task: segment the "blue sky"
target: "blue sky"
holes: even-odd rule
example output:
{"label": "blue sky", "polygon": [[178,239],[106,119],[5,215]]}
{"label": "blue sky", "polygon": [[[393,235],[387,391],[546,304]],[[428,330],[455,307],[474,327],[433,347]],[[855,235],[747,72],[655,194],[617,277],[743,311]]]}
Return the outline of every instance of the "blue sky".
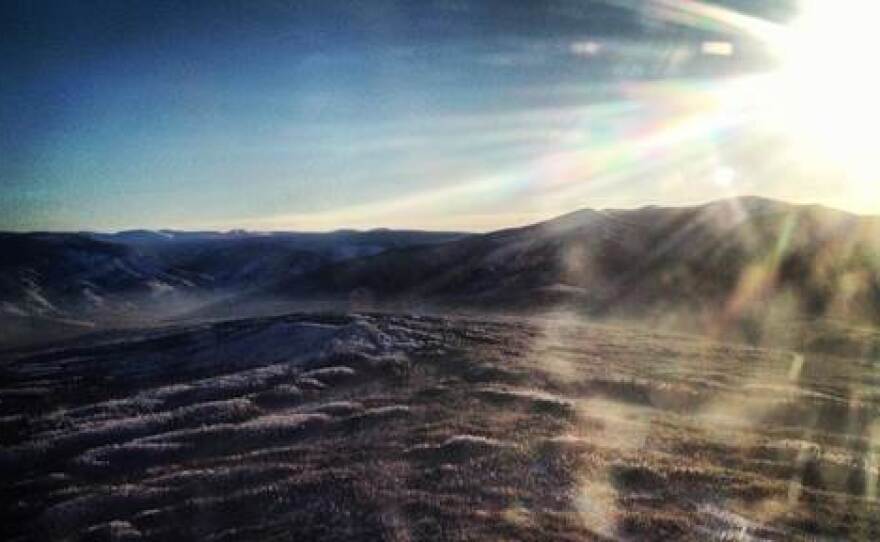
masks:
{"label": "blue sky", "polygon": [[[681,20],[646,2],[513,2],[461,0],[389,2],[4,2],[0,83],[0,184],[0,229],[122,229],[134,227],[292,229],[325,229],[380,226],[483,230],[532,221],[576,208],[695,202],[737,192],[757,192],[789,199],[823,198],[835,188],[799,175],[799,189],[770,180],[776,173],[754,163],[754,145],[774,144],[784,155],[785,139],[726,119],[745,104],[719,105],[729,80],[762,73],[771,65],[753,39],[710,18]],[[791,15],[787,2],[737,2],[725,6],[776,23]],[[706,43],[731,44],[736,54],[716,54]]]}

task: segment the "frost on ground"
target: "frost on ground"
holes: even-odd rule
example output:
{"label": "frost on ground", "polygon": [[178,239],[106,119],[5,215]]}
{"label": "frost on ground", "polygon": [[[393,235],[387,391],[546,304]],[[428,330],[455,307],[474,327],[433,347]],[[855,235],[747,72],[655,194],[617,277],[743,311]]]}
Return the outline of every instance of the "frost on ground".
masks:
{"label": "frost on ground", "polygon": [[589,540],[697,540],[880,539],[880,504],[877,499],[880,452],[880,372],[870,360],[759,349],[652,331],[555,320],[490,321],[391,315],[292,315],[98,335],[46,350],[8,353],[0,368],[0,540]]}

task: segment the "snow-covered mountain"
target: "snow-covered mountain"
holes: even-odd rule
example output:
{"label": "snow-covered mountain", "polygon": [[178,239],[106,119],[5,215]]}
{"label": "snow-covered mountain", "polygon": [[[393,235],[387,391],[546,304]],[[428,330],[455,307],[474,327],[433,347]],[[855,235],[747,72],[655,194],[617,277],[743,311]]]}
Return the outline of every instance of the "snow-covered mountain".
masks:
{"label": "snow-covered mountain", "polygon": [[378,254],[388,249],[450,241],[461,238],[464,234],[454,233],[382,230],[317,233],[196,232],[134,230],[116,233],[0,233],[0,317],[8,334],[12,329],[105,322],[118,323],[125,320],[141,320],[174,314],[211,300],[260,288],[296,277],[332,263],[352,258]]}
{"label": "snow-covered mountain", "polygon": [[765,320],[823,317],[866,322],[880,322],[880,220],[816,206],[801,206],[748,196],[689,207],[647,207],[630,210],[580,210],[539,224],[478,235],[382,230],[364,232],[290,233],[131,231],[112,234],[1,234],[0,247],[5,259],[0,268],[0,315],[15,325],[39,329],[49,318],[53,323],[146,321],[196,311],[201,317],[258,314],[271,304],[338,304],[361,309],[393,307],[520,311],[569,310],[589,315],[683,319],[688,329],[708,325],[762,326]]}

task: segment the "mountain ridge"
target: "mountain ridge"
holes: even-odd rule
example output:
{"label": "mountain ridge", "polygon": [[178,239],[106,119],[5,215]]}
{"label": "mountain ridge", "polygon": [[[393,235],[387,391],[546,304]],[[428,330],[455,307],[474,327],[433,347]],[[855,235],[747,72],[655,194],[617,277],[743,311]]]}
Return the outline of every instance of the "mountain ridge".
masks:
{"label": "mountain ridge", "polygon": [[0,305],[0,342],[16,335],[35,334],[54,329],[79,329],[80,325],[119,325],[128,322],[147,322],[191,311],[196,307],[273,283],[284,277],[295,276],[328,263],[380,252],[392,247],[449,241],[467,234],[442,232],[394,231],[310,233],[284,232],[266,235],[236,231],[225,233],[129,230],[110,234],[56,232],[0,233]]}
{"label": "mountain ridge", "polygon": [[772,199],[746,196],[681,207],[644,206],[636,209],[581,209],[538,223],[480,234],[379,229],[362,232],[343,230],[325,233],[293,232],[196,232],[132,230],[113,233],[0,233],[0,247],[7,256],[0,268],[0,315],[39,330],[45,319],[89,322],[133,318],[142,320],[197,314],[232,313],[268,302],[325,303],[341,308],[424,307],[498,311],[535,312],[565,310],[584,315],[680,319],[704,328],[777,318],[830,318],[875,323],[880,321],[880,219],[815,205],[795,205]]}
{"label": "mountain ridge", "polygon": [[794,205],[766,198],[744,197],[685,207],[646,207],[630,210],[580,210],[537,224],[476,235],[436,246],[405,249],[328,265],[296,281],[282,282],[263,294],[269,296],[316,297],[338,295],[374,300],[408,302],[428,301],[487,308],[541,309],[561,305],[595,315],[681,310],[712,313],[712,318],[727,318],[723,304],[737,305],[729,311],[749,315],[782,303],[782,297],[797,297],[789,312],[802,316],[839,316],[875,322],[880,312],[880,220],[813,205]]}

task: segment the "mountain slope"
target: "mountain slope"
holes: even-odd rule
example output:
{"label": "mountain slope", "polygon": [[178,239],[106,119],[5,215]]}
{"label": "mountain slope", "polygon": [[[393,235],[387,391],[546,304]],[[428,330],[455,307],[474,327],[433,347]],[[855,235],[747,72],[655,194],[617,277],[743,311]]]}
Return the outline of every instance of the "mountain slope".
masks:
{"label": "mountain slope", "polygon": [[354,302],[361,307],[403,306],[539,312],[562,309],[590,315],[638,317],[679,321],[689,327],[762,326],[768,321],[820,317],[866,322],[880,322],[880,220],[814,206],[797,206],[760,198],[736,198],[699,206],[676,208],[648,207],[632,210],[582,210],[539,224],[478,235],[379,230],[367,232],[340,231],[324,234],[227,232],[132,231],[115,234],[0,234],[0,250],[6,256],[0,268],[0,310],[8,328],[37,329],[49,322],[66,327],[93,322],[119,322],[129,317],[146,321],[207,307],[242,315],[245,304],[263,311],[265,303]]}
{"label": "mountain slope", "polygon": [[326,233],[304,233],[194,232],[133,230],[114,234],[74,233],[0,233],[0,320],[3,324],[0,339],[7,340],[12,335],[46,332],[55,329],[69,331],[95,323],[119,324],[128,321],[148,321],[180,313],[227,296],[261,288],[348,258],[377,254],[390,248],[442,242],[462,238],[461,233],[377,230],[365,232],[341,231]]}
{"label": "mountain slope", "polygon": [[660,313],[678,309],[715,319],[733,318],[774,308],[794,315],[825,316],[873,320],[880,318],[880,221],[815,206],[796,206],[759,198],[736,198],[688,208],[649,207],[635,210],[580,211],[536,225],[470,237],[442,245],[390,251],[374,257],[355,259],[328,266],[304,278],[281,282],[263,295],[305,297],[361,295],[381,303],[422,301],[479,307],[540,309],[559,305],[600,314]]}
{"label": "mountain slope", "polygon": [[[107,294],[124,294],[128,296],[158,296],[176,289],[189,289],[196,286],[185,277],[165,268],[161,262],[129,246],[97,240],[81,234],[4,234],[0,235],[0,249],[4,255],[0,270],[0,301],[6,313],[41,316],[60,315],[74,308],[81,312],[89,308],[109,308]],[[119,298],[113,302],[122,307],[125,299]]]}

